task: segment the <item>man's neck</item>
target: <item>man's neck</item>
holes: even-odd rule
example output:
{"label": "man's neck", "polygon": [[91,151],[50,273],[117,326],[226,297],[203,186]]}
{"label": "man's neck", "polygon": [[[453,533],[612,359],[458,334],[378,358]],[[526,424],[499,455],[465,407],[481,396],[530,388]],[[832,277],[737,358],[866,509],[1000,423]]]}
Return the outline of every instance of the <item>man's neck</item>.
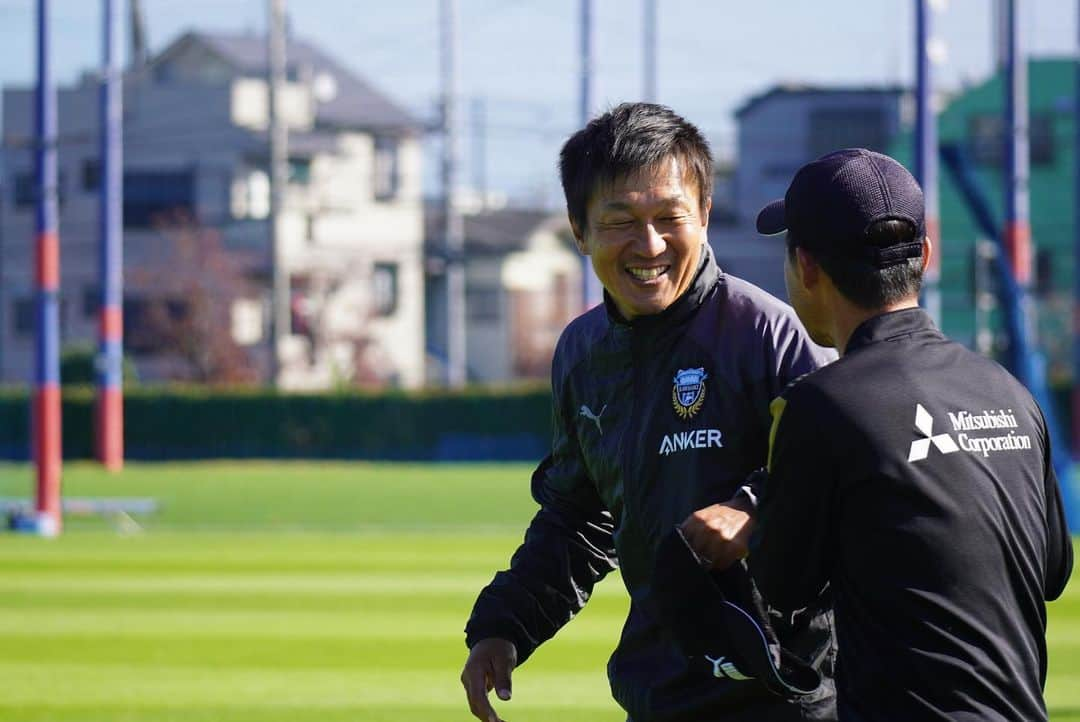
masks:
{"label": "man's neck", "polygon": [[918,297],[912,297],[875,309],[866,309],[851,303],[844,298],[840,297],[835,300],[832,317],[833,321],[833,339],[839,354],[843,356],[853,333],[861,324],[868,320],[887,313],[918,307]]}

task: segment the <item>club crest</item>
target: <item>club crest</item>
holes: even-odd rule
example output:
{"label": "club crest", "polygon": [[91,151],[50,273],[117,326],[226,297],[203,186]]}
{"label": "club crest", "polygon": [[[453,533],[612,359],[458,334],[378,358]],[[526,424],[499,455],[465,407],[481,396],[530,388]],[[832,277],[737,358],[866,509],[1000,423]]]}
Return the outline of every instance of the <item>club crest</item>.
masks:
{"label": "club crest", "polygon": [[683,419],[688,419],[694,416],[702,407],[705,397],[705,380],[709,375],[701,368],[679,370],[674,377],[672,399],[675,411]]}

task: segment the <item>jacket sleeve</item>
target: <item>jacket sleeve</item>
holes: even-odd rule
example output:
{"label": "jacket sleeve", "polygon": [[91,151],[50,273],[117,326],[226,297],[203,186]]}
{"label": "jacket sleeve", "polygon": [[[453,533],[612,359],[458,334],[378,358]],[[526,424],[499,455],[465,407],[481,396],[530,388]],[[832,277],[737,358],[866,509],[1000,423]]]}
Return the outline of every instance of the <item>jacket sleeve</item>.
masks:
{"label": "jacket sleeve", "polygon": [[[786,313],[775,318],[769,323],[762,347],[765,353],[763,395],[755,404],[760,409],[770,409],[772,401],[781,395],[789,386],[808,374],[836,360],[837,356],[835,350],[821,347],[814,343],[791,310],[787,309]],[[747,479],[741,491],[756,507],[761,497],[768,476],[761,472],[754,472]],[[762,428],[775,428],[775,421],[770,420],[766,410]]]}
{"label": "jacket sleeve", "polygon": [[769,384],[768,390],[769,394],[768,402],[781,395],[788,386],[802,377],[836,360],[838,355],[834,349],[819,346],[812,341],[802,325],[790,308],[786,308],[786,313],[776,318],[769,324],[768,334],[764,348],[767,356],[765,360]]}
{"label": "jacket sleeve", "polygon": [[466,627],[466,643],[470,648],[483,638],[496,637],[512,640],[517,649],[519,664],[525,661],[540,644],[550,638],[582,608],[590,597],[594,584],[617,566],[613,540],[614,523],[586,472],[577,441],[562,412],[560,388],[555,387],[554,436],[552,450],[535,471],[531,481],[532,495],[541,507],[527,529],[523,543],[512,557],[509,569],[496,574],[492,582],[481,591]]}
{"label": "jacket sleeve", "polygon": [[818,436],[821,424],[805,394],[795,394],[793,400],[780,396],[772,403],[773,423],[769,456],[768,476],[760,495],[748,561],[753,576],[769,605],[787,614],[816,605],[829,580],[830,550],[834,548],[828,524],[828,509],[835,481],[827,475],[808,473],[808,469],[833,468],[833,460],[828,458],[832,444]]}
{"label": "jacket sleeve", "polygon": [[1044,581],[1044,596],[1047,601],[1055,600],[1062,594],[1071,574],[1073,565],[1073,548],[1063,504],[1061,489],[1052,461],[1049,436],[1044,419],[1043,430],[1047,452],[1044,459],[1044,468],[1047,526],[1047,546],[1046,577]]}

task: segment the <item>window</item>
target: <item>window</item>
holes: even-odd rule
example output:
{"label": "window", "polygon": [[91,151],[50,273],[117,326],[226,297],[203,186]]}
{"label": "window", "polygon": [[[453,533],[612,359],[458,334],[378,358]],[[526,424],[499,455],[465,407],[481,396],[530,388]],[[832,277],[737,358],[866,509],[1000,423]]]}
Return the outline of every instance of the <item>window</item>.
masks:
{"label": "window", "polygon": [[30,297],[24,297],[15,300],[13,304],[13,313],[14,331],[17,336],[28,336],[34,333],[36,323],[35,318],[35,306],[34,299]]}
{"label": "window", "polygon": [[300,185],[309,185],[311,176],[311,158],[306,158],[295,157],[289,159],[288,166],[288,182]]}
{"label": "window", "polygon": [[81,172],[81,186],[83,191],[90,192],[96,191],[100,188],[101,178],[101,166],[97,159],[88,159],[83,161]]}
{"label": "window", "polygon": [[372,282],[373,306],[376,316],[388,316],[396,313],[398,294],[398,265],[394,263],[375,263],[373,270]]}
{"label": "window", "polygon": [[260,168],[245,171],[234,179],[231,195],[231,211],[234,219],[265,219],[269,216],[270,208],[270,179],[268,173]]}
{"label": "window", "polygon": [[889,135],[886,125],[886,114],[882,108],[872,107],[836,107],[816,109],[810,112],[810,122],[809,157],[815,158],[841,148],[861,147],[877,151],[885,151],[889,140]]}
{"label": "window", "polygon": [[190,171],[163,172],[155,171],[124,172],[123,206],[124,226],[128,228],[146,228],[161,220],[163,215],[178,212],[194,214],[195,208],[195,184],[194,174]]}
{"label": "window", "polygon": [[374,148],[373,177],[373,192],[375,200],[380,201],[392,200],[398,192],[399,180],[398,157],[398,141],[394,138],[383,136],[376,136]]}
{"label": "window", "polygon": [[262,341],[264,324],[264,308],[262,300],[241,298],[233,301],[231,309],[231,334],[235,342],[242,346],[252,346]]}
{"label": "window", "polygon": [[100,288],[97,286],[83,286],[81,307],[82,313],[85,318],[91,318],[97,316],[100,303]]}
{"label": "window", "polygon": [[477,322],[490,322],[499,320],[499,311],[500,289],[497,285],[474,285],[467,286],[466,293],[466,307],[469,320]]}
{"label": "window", "polygon": [[1036,250],[1035,263],[1034,293],[1038,296],[1044,298],[1053,294],[1054,290],[1054,253],[1050,249],[1043,247]]}
{"label": "window", "polygon": [[[37,323],[37,308],[35,296],[24,296],[15,300],[13,306],[13,316],[14,332],[16,336],[32,336],[36,333]],[[58,305],[58,321],[61,340],[67,335],[67,328],[66,317],[67,303],[66,299],[61,298]]]}
{"label": "window", "polygon": [[33,173],[19,173],[15,175],[13,184],[14,194],[14,203],[16,208],[24,209],[33,207],[37,196],[37,192],[35,184],[35,179]]}
{"label": "window", "polygon": [[[972,115],[968,119],[968,142],[971,155],[975,162],[984,165],[1001,167],[1004,163],[1005,151],[1004,119],[1001,115],[991,114]],[[1032,165],[1048,165],[1053,163],[1055,151],[1053,119],[1049,113],[1036,113],[1031,115],[1029,122],[1030,161]]]}
{"label": "window", "polygon": [[[37,180],[35,172],[15,173],[13,180],[14,204],[16,209],[25,210],[34,208],[37,198]],[[58,204],[63,206],[64,200],[64,173],[60,170],[57,182]]]}

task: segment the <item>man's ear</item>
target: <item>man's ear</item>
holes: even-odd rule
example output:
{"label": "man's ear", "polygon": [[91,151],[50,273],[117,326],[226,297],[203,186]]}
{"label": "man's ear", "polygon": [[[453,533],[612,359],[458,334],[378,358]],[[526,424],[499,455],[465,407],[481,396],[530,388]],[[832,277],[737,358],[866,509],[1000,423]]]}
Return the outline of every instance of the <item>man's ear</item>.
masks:
{"label": "man's ear", "polygon": [[575,244],[580,252],[584,255],[589,255],[589,251],[588,246],[581,228],[578,225],[573,218],[568,216],[575,242]]}
{"label": "man's ear", "polygon": [[706,228],[708,227],[709,221],[712,205],[712,197],[707,198],[704,204],[702,204],[702,226]]}
{"label": "man's ear", "polygon": [[923,238],[922,259],[922,272],[925,274],[931,264],[933,249],[932,241],[931,241],[928,236]]}
{"label": "man's ear", "polygon": [[811,290],[817,286],[820,282],[822,273],[820,266],[816,260],[811,254],[801,247],[795,247],[796,260],[796,274],[800,282],[806,290]]}

